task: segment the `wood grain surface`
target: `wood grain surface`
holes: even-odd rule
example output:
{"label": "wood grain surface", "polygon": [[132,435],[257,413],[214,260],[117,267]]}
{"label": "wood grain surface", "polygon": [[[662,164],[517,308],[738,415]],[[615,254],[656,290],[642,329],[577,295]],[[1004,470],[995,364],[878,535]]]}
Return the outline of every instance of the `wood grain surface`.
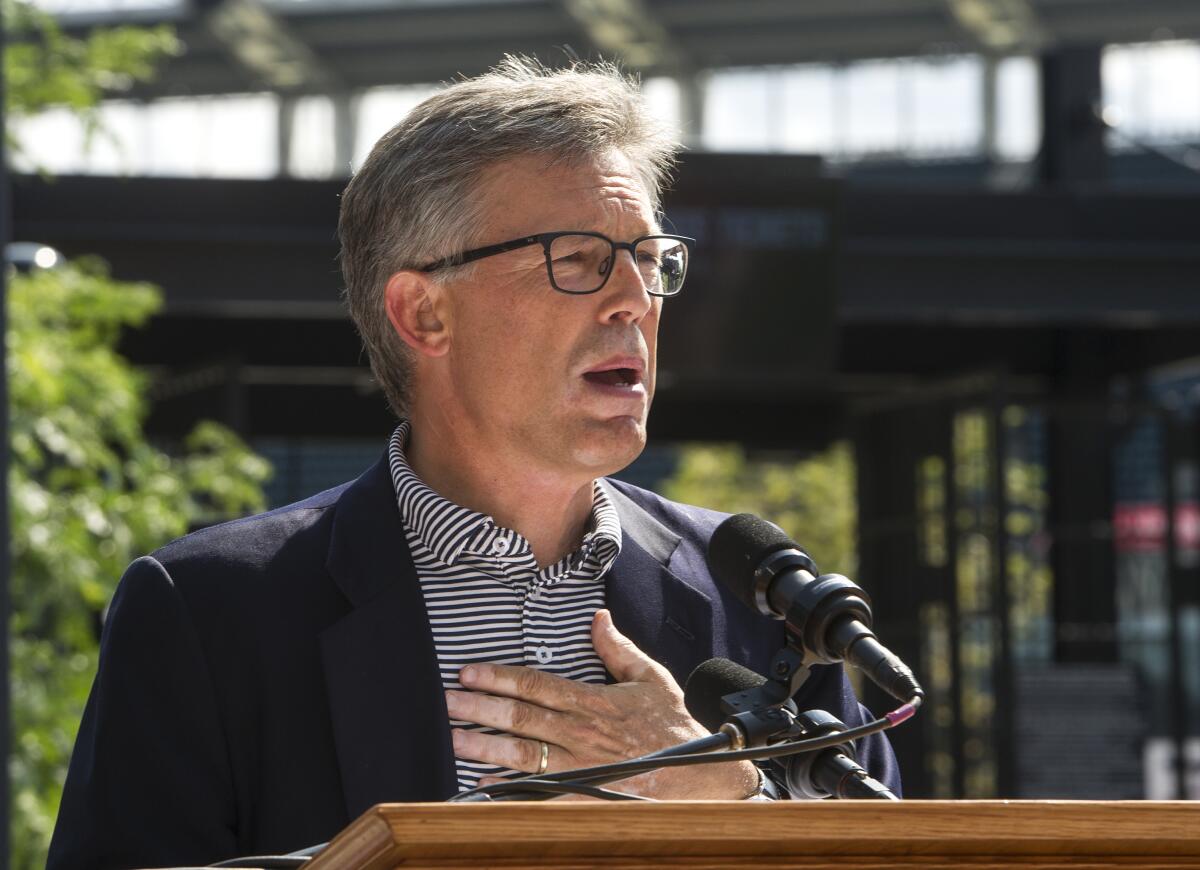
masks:
{"label": "wood grain surface", "polygon": [[1200,868],[1200,804],[1183,802],[963,801],[785,801],[769,803],[719,802],[609,803],[585,802],[378,805],[345,830],[322,855],[308,865],[309,870],[380,870],[397,867],[622,867],[675,867],[708,868],[758,865],[779,868],[987,868],[1010,867],[1065,868]]}

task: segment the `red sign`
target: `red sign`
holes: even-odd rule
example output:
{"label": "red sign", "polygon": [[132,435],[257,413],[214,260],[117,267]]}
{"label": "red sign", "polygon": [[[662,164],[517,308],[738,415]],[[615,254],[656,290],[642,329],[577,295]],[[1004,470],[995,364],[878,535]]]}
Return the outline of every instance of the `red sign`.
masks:
{"label": "red sign", "polygon": [[[1167,515],[1164,505],[1157,503],[1122,503],[1115,507],[1113,518],[1113,529],[1115,540],[1115,547],[1118,552],[1151,552],[1166,549]],[[1180,550],[1200,550],[1200,502],[1188,501],[1177,504],[1175,516],[1175,534],[1177,546]]]}

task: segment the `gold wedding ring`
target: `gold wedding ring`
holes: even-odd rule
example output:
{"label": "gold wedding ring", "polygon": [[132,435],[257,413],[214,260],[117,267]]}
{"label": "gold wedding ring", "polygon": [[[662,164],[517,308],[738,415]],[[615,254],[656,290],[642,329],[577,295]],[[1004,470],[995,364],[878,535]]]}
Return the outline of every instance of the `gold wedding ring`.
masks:
{"label": "gold wedding ring", "polygon": [[541,749],[539,765],[536,774],[539,775],[544,774],[548,769],[549,749],[548,744],[544,741],[538,741]]}

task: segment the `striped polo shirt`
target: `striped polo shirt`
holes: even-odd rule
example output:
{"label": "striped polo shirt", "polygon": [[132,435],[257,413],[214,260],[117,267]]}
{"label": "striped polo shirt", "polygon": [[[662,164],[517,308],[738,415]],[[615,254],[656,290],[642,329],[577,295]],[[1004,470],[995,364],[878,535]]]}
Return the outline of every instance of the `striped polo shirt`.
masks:
{"label": "striped polo shirt", "polygon": [[[605,601],[604,577],[621,549],[621,530],[616,510],[601,481],[594,482],[592,520],[579,548],[554,564],[539,570],[527,540],[516,531],[498,526],[491,517],[457,505],[435,493],[410,469],[405,454],[411,424],[404,420],[394,432],[389,445],[389,462],[401,516],[430,621],[443,686],[447,689],[462,689],[457,677],[462,666],[475,661],[527,666],[580,682],[605,683],[607,673],[591,642],[591,621]],[[481,775],[511,772],[497,766],[456,759],[459,790],[473,788]],[[452,726],[495,734],[496,730],[451,719]]]}

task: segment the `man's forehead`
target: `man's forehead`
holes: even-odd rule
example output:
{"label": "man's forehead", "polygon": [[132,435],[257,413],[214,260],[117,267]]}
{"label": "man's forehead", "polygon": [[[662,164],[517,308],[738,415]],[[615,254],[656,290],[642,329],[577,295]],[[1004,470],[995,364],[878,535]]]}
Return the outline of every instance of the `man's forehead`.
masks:
{"label": "man's forehead", "polygon": [[[637,217],[653,223],[654,213],[646,186],[633,163],[618,151],[599,157],[570,160],[539,154],[522,155],[492,164],[481,175],[475,191],[485,222],[493,227],[518,232],[578,228],[598,220]],[[552,221],[556,226],[541,226]]]}

